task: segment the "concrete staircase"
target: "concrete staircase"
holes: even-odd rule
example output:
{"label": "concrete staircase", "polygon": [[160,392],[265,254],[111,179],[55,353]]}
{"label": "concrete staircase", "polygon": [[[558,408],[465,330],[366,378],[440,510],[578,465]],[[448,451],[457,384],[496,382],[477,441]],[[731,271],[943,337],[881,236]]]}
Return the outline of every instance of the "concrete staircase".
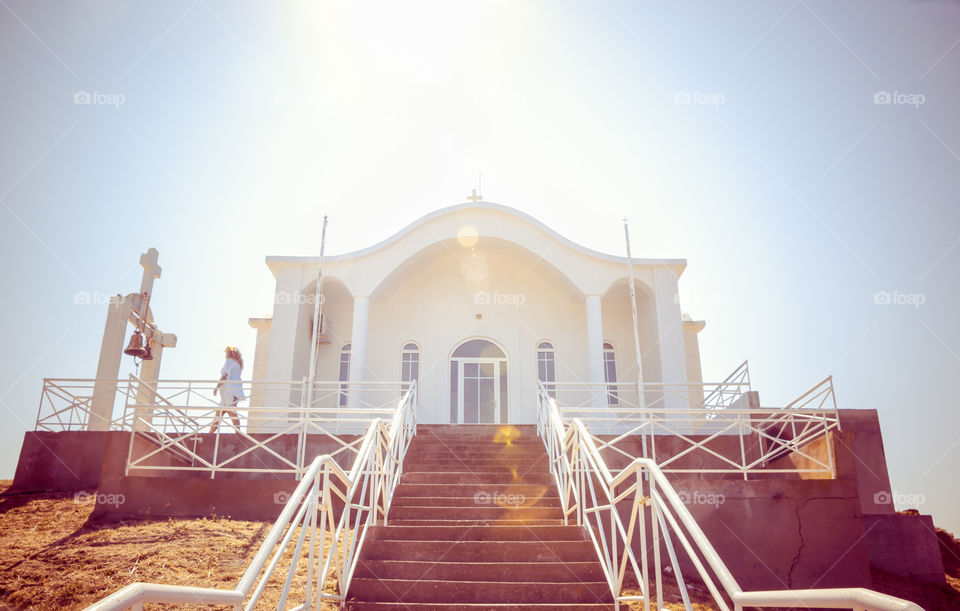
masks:
{"label": "concrete staircase", "polygon": [[421,425],[408,451],[402,477],[395,494],[387,526],[375,527],[368,535],[347,596],[348,608],[359,610],[402,609],[475,609],[504,608],[589,610],[612,609],[612,597],[592,545],[578,526],[563,526],[562,513],[555,486],[549,474],[547,454],[533,426]]}

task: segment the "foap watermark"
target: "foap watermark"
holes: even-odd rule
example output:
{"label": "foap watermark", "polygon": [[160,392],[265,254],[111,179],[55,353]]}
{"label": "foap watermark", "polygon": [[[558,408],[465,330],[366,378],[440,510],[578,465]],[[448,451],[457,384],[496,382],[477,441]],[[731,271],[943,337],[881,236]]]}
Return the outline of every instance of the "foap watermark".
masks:
{"label": "foap watermark", "polygon": [[716,92],[711,93],[695,91],[677,91],[674,95],[673,99],[675,105],[695,105],[712,106],[717,109],[727,101],[724,94]]}
{"label": "foap watermark", "polygon": [[526,300],[525,294],[519,293],[504,293],[497,291],[492,292],[481,290],[474,293],[474,305],[504,305],[511,306],[518,308],[524,304]]}
{"label": "foap watermark", "polygon": [[904,305],[911,306],[917,309],[925,303],[926,299],[925,294],[915,293],[906,293],[899,291],[882,291],[874,292],[873,299],[875,305]]}
{"label": "foap watermark", "polygon": [[524,505],[526,501],[525,495],[516,493],[509,493],[480,491],[474,494],[474,503],[477,505],[494,505],[502,507],[511,507],[515,508]]}
{"label": "foap watermark", "polygon": [[125,103],[125,95],[120,93],[108,93],[97,91],[90,92],[85,90],[81,90],[73,93],[73,100],[75,105],[99,105],[112,106],[118,108]]}
{"label": "foap watermark", "polygon": [[98,291],[91,292],[87,291],[78,291],[73,294],[73,301],[75,305],[106,305],[110,303],[111,299],[117,297],[117,295],[105,294]]}
{"label": "foap watermark", "polygon": [[[283,305],[286,304],[296,304],[300,305],[309,304],[316,304],[317,296],[316,292],[303,293],[299,291],[291,292],[282,290],[275,293],[275,304]],[[324,303],[324,296],[320,296],[321,303]]]}
{"label": "foap watermark", "polygon": [[286,491],[276,491],[273,496],[273,500],[274,504],[281,505],[286,505],[291,498],[291,494]]}
{"label": "foap watermark", "polygon": [[891,92],[882,90],[873,93],[873,100],[875,105],[892,105],[913,106],[915,109],[924,104],[926,100],[926,95],[919,93],[911,93],[896,91]]}
{"label": "foap watermark", "polygon": [[97,491],[92,492],[80,491],[74,494],[74,502],[79,503],[87,503],[94,502],[99,505],[111,505],[117,508],[125,503],[125,495],[121,493],[113,494],[101,493]]}
{"label": "foap watermark", "polygon": [[704,492],[696,490],[692,491],[677,491],[681,501],[686,505],[708,505],[716,508],[725,503],[725,497],[722,493]]}
{"label": "foap watermark", "polygon": [[908,494],[895,491],[891,492],[887,491],[878,491],[873,496],[873,501],[875,505],[889,505],[891,504],[903,507],[918,507],[926,502],[925,495],[917,493],[912,493]]}

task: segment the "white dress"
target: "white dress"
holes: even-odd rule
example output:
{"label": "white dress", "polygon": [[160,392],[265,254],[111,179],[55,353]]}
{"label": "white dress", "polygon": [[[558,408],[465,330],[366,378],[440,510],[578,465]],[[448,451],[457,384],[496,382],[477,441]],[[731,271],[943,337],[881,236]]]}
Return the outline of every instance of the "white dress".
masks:
{"label": "white dress", "polygon": [[221,370],[221,376],[226,376],[222,384],[220,405],[225,406],[234,405],[238,402],[245,399],[241,383],[241,367],[234,359],[227,358]]}

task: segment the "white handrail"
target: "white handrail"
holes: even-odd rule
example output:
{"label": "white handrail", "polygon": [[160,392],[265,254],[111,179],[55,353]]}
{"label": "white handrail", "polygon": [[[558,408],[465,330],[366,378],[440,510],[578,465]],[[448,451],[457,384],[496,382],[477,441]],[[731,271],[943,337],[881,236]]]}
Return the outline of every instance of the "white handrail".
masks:
{"label": "white handrail", "polygon": [[[921,607],[911,602],[863,588],[813,589],[744,592],[663,472],[653,459],[637,458],[615,475],[611,474],[596,445],[594,437],[579,418],[565,423],[555,402],[541,382],[538,386],[538,434],[544,441],[566,522],[574,515],[577,525],[585,527],[592,540],[616,603],[643,600],[645,610],[649,611],[651,597],[646,520],[650,520],[653,554],[653,576],[656,582],[657,609],[663,605],[663,569],[660,556],[660,537],[661,531],[680,592],[686,591],[673,544],[674,538],[680,543],[719,607],[726,610],[730,600],[737,611],[745,607],[780,607],[843,608],[885,611],[922,611]],[[639,598],[622,594],[623,579],[631,570],[641,589]],[[714,575],[726,593],[725,598],[713,582]],[[632,498],[633,506],[628,512],[621,511]],[[635,544],[639,544],[640,560],[634,554]],[[684,596],[684,607],[690,609],[689,600]]]}
{"label": "white handrail", "polygon": [[[147,602],[179,602],[232,604],[236,610],[254,608],[295,536],[296,540],[277,609],[283,609],[291,592],[293,577],[307,545],[307,584],[297,609],[313,609],[323,597],[343,601],[353,574],[368,527],[382,521],[385,525],[393,493],[401,474],[404,456],[416,429],[417,386],[414,381],[400,400],[389,424],[378,418],[370,424],[350,471],[346,473],[332,455],[317,456],[312,462],[234,589],[226,590],[141,583],[131,584],[87,608],[98,611],[117,611],[130,608],[139,609]],[[338,575],[339,595],[322,592],[326,576],[332,571]],[[336,498],[345,503],[339,519],[335,519],[333,503]],[[329,534],[332,540],[328,546],[325,538]]]}

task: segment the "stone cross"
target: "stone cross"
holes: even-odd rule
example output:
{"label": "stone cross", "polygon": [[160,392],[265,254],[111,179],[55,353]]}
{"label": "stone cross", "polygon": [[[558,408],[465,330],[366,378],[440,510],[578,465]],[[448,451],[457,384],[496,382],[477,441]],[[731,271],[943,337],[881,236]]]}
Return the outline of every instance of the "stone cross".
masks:
{"label": "stone cross", "polygon": [[[124,296],[119,294],[110,300],[100,353],[87,430],[110,430],[113,410],[117,392],[117,380],[122,359],[127,327],[133,307],[140,308],[140,318],[146,318],[146,300],[142,299],[142,293],[152,294],[153,281],[161,276],[161,268],[158,264],[158,250],[151,248],[141,255],[139,261],[144,270],[139,294],[134,293]],[[160,332],[154,323],[153,360],[146,361],[141,374],[141,380],[158,380],[162,349],[176,347],[177,337],[173,334]],[[150,405],[156,401],[148,385],[141,385],[138,389],[138,404]],[[153,409],[138,409],[138,416],[148,420]]]}
{"label": "stone cross", "polygon": [[160,278],[162,269],[158,264],[158,251],[152,247],[146,252],[141,254],[139,261],[144,269],[141,284],[140,292],[143,293],[145,292],[152,295],[152,288],[154,280]]}

